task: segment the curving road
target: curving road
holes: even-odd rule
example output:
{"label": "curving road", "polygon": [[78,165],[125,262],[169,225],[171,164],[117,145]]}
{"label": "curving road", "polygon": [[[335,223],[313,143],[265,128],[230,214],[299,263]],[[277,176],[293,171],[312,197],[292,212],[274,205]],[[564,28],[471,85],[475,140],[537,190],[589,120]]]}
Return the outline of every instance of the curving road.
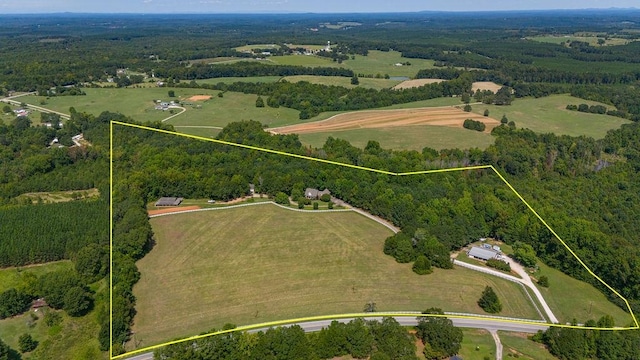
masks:
{"label": "curving road", "polygon": [[[497,336],[497,330],[505,331],[527,333],[535,333],[540,330],[545,331],[549,326],[542,324],[539,325],[504,322],[488,319],[466,319],[450,318],[455,326],[459,327],[470,328],[485,329]],[[299,325],[307,332],[315,332],[329,326],[333,320],[321,320],[319,321],[313,321],[290,324],[285,326]],[[413,326],[417,325],[417,321],[415,317],[398,316],[394,317],[402,326]],[[130,360],[153,360],[153,351],[126,358]],[[334,320],[345,323],[355,319],[353,318],[346,318]],[[381,320],[381,317],[372,316],[363,318],[369,320]],[[262,328],[249,331],[250,332],[266,331],[269,328]],[[500,343],[498,339],[496,344]]]}

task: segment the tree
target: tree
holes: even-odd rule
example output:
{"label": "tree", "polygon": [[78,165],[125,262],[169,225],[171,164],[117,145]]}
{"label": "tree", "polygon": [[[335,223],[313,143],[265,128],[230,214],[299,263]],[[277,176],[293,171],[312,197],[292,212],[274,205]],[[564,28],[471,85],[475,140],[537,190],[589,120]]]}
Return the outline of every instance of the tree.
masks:
{"label": "tree", "polygon": [[287,205],[291,205],[290,204],[289,198],[287,194],[283,192],[278,192],[275,197],[274,200],[277,204]]}
{"label": "tree", "polygon": [[37,347],[38,343],[38,342],[34,340],[30,334],[26,333],[25,333],[20,336],[18,340],[18,344],[20,352],[24,353],[32,351]]}
{"label": "tree", "polygon": [[12,112],[12,108],[8,105],[5,105],[3,108],[3,113],[8,114]]}
{"label": "tree", "polygon": [[168,92],[168,96],[171,97],[175,97],[175,91],[173,90],[169,90]]}
{"label": "tree", "polygon": [[90,309],[92,305],[92,299],[90,295],[86,290],[79,286],[69,288],[64,297],[64,305],[63,309],[71,316],[77,317],[85,315]]}
{"label": "tree", "polygon": [[485,312],[492,313],[498,313],[502,310],[502,306],[496,294],[492,288],[488,286],[486,286],[479,300],[478,299],[478,304]]}
{"label": "tree", "polygon": [[501,124],[506,124],[508,123],[508,119],[506,115],[504,113],[501,119]]}
{"label": "tree", "polygon": [[318,210],[319,208],[319,203],[317,202],[313,202],[313,208],[314,210]]}
{"label": "tree", "polygon": [[[443,359],[457,354],[461,347],[461,343],[463,339],[463,333],[461,329],[454,326],[452,321],[445,317],[418,317],[418,322],[416,336],[422,341],[425,346],[424,354],[427,359]],[[431,308],[422,313],[425,314],[433,314],[444,315],[441,309]]]}
{"label": "tree", "polygon": [[472,108],[470,104],[466,104],[463,109],[466,112],[471,112],[472,110]]}
{"label": "tree", "polygon": [[543,287],[549,287],[549,281],[547,276],[543,275],[538,279],[538,285],[542,286]]}
{"label": "tree", "polygon": [[471,99],[470,93],[464,92],[461,97],[462,102],[466,104],[469,104]]}
{"label": "tree", "polygon": [[486,110],[484,111],[483,116],[488,117],[490,113],[488,109],[484,109]]}
{"label": "tree", "polygon": [[420,255],[416,260],[412,268],[413,271],[418,274],[421,275],[429,274],[433,272],[430,261],[426,256],[422,255]]}
{"label": "tree", "polygon": [[87,283],[91,283],[96,281],[103,277],[108,273],[109,259],[108,252],[102,247],[94,243],[86,246],[78,251],[74,259],[74,265],[76,270],[83,278],[87,279]]}
{"label": "tree", "polygon": [[364,305],[363,312],[369,313],[367,312],[376,312],[376,303],[372,301],[371,301]]}
{"label": "tree", "polygon": [[359,85],[359,81],[358,77],[354,75],[351,79],[351,84],[354,85]]}
{"label": "tree", "polygon": [[261,108],[263,108],[265,105],[263,98],[260,96],[258,96],[256,100],[256,107]]}
{"label": "tree", "polygon": [[11,288],[1,293],[0,294],[0,319],[6,318],[20,314],[24,312],[28,309],[30,305],[32,300],[30,296],[24,293],[20,292],[14,288]]}
{"label": "tree", "polygon": [[531,245],[519,241],[514,243],[513,247],[514,251],[514,259],[523,265],[527,267],[535,267],[537,260],[535,251]]}
{"label": "tree", "polygon": [[512,101],[512,93],[511,88],[510,88],[506,86],[502,86],[497,92],[493,101],[495,105],[510,105]]}

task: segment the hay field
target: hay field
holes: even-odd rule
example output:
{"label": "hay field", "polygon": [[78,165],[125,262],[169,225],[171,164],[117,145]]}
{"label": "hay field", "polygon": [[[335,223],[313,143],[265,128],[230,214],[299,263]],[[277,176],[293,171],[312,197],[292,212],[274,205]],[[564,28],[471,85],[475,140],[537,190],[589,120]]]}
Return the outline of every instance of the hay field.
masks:
{"label": "hay field", "polygon": [[267,204],[258,206],[192,213],[186,213],[150,219],[158,243],[153,250],[137,263],[142,279],[133,287],[137,302],[133,329],[138,346],[142,347],[203,332],[230,322],[240,325],[317,315],[360,312],[368,301],[375,301],[379,311],[404,310],[421,310],[434,306],[450,311],[482,313],[476,302],[486,284],[492,286],[503,301],[504,309],[501,315],[535,318],[536,313],[518,285],[466,269],[437,270],[427,277],[413,274],[410,264],[399,264],[382,252],[384,241],[391,233],[387,228],[357,213],[347,212],[332,213],[296,212]]}

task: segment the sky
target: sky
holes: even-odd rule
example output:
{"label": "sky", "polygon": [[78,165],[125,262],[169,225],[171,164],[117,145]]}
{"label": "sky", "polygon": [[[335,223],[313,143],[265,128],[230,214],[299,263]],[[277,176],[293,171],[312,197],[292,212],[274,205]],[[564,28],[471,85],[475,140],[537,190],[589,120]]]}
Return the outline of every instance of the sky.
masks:
{"label": "sky", "polygon": [[627,8],[640,6],[639,0],[442,0],[274,0],[0,0],[0,14],[69,12],[112,13],[226,13],[269,12],[283,13],[296,12],[335,13],[344,12],[402,12],[425,11],[470,11],[515,10],[572,9],[601,8]]}

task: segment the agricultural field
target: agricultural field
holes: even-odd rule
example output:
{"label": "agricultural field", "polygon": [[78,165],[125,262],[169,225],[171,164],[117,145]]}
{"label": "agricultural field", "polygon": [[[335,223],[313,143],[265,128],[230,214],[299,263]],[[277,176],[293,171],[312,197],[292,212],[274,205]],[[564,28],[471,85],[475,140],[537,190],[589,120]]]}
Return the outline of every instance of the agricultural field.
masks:
{"label": "agricultural field", "polygon": [[544,345],[540,344],[528,339],[529,334],[518,333],[499,331],[498,333],[503,345],[503,358],[511,357],[529,360],[555,360],[557,358],[550,354]]}
{"label": "agricultural field", "polygon": [[561,44],[574,41],[588,42],[591,46],[595,46],[602,45],[597,41],[604,40],[604,46],[626,45],[629,41],[628,39],[620,38],[605,38],[605,36],[596,36],[596,34],[574,34],[570,35],[548,35],[540,36],[528,37],[529,40],[546,43]]}
{"label": "agricultural field", "polygon": [[437,107],[414,109],[384,110],[370,110],[351,112],[337,115],[325,120],[270,129],[273,133],[288,134],[294,133],[301,134],[334,131],[340,131],[358,129],[374,129],[421,125],[442,126],[460,128],[465,120],[470,118],[474,120],[483,122],[487,127],[485,132],[490,133],[492,129],[501,123],[497,120],[492,118],[465,112],[455,107],[449,106],[445,107]]}
{"label": "agricultural field", "polygon": [[[583,135],[595,138],[603,138],[608,130],[618,128],[622,125],[631,121],[607,115],[592,114],[566,110],[566,105],[571,104],[605,105],[595,102],[576,98],[569,95],[554,95],[536,99],[532,98],[516,99],[508,106],[485,105],[485,104],[472,105],[472,111],[482,115],[487,108],[491,117],[499,119],[505,114],[509,121],[515,121],[517,128],[527,128],[539,133],[553,133],[560,135],[578,136]],[[613,109],[612,105],[606,108]]]}
{"label": "agricultural field", "polygon": [[409,264],[399,264],[382,252],[384,239],[392,233],[386,228],[357,213],[347,212],[330,213],[296,212],[266,204],[241,208],[181,214],[150,219],[158,243],[153,250],[137,263],[142,275],[134,290],[137,313],[133,328],[135,345],[144,347],[174,338],[195,334],[231,322],[240,325],[307,316],[361,311],[366,302],[375,301],[379,310],[419,310],[434,306],[449,311],[482,313],[476,302],[485,285],[493,286],[505,307],[501,315],[536,318],[536,312],[518,285],[465,269],[444,270],[436,269],[431,276],[414,275]]}
{"label": "agricultural field", "polygon": [[[120,112],[138,121],[159,121],[170,116],[170,111],[156,110],[154,100],[168,101],[173,99],[189,103],[182,105],[188,110],[183,114],[171,119],[168,123],[177,126],[207,126],[220,128],[233,121],[254,120],[273,126],[295,123],[298,119],[299,112],[293,109],[283,108],[276,109],[268,107],[256,108],[255,103],[258,96],[231,92],[225,92],[222,98],[217,96],[219,92],[214,90],[181,88],[171,89],[175,92],[176,98],[169,98],[167,88],[103,88],[99,89],[87,88],[85,96],[70,96],[45,98],[30,95],[22,99],[26,102],[36,104],[43,100],[47,100],[45,107],[67,113],[72,105],[77,111],[90,113],[97,115],[104,111]],[[209,100],[191,101],[187,99],[198,95],[205,95],[210,96]],[[177,113],[181,109],[173,109]]]}
{"label": "agricultural field", "polygon": [[[374,76],[379,75],[383,76],[387,74],[393,77],[406,77],[413,78],[417,73],[421,69],[433,68],[434,60],[406,58],[402,57],[401,53],[396,51],[390,51],[386,52],[374,50],[369,52],[367,56],[355,55],[355,60],[350,58],[341,64],[335,62],[328,58],[313,56],[300,55],[278,56],[269,57],[269,61],[279,64],[285,65],[316,66],[329,66],[344,67],[352,70],[357,74],[372,75]],[[407,61],[412,65],[396,66],[396,64],[406,63]]]}
{"label": "agricultural field", "polygon": [[[384,148],[415,150],[421,151],[426,146],[437,149],[462,147],[467,148],[474,147],[485,148],[494,142],[489,131],[500,123],[496,119],[465,112],[454,107],[440,107],[388,110],[372,110],[347,113],[337,115],[325,120],[283,127],[272,131],[279,133],[297,133],[303,143],[316,147],[321,147],[329,136],[345,139],[357,147],[364,147],[369,140],[377,140]],[[487,130],[483,133],[462,128],[462,123],[468,118],[484,122],[487,126]]]}

